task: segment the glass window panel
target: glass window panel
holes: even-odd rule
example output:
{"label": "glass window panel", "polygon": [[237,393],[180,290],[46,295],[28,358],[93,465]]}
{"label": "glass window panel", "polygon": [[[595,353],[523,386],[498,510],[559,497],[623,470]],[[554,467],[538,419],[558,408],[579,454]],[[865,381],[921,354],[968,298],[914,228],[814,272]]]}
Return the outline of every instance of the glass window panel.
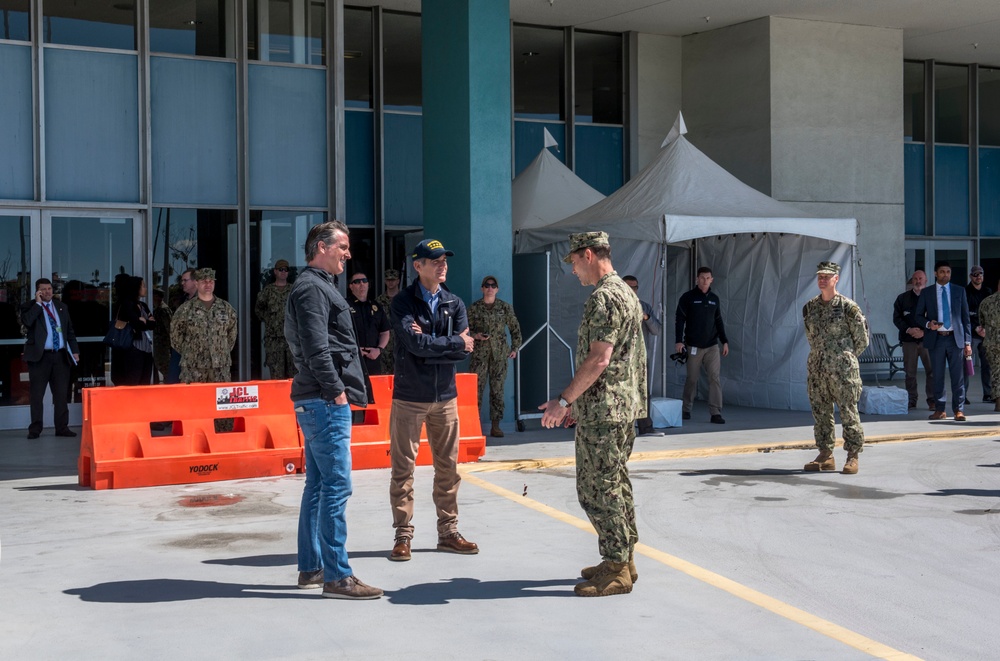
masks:
{"label": "glass window panel", "polygon": [[[151,57],[152,195],[155,204],[217,205],[236,205],[238,201],[237,183],[236,64],[232,62],[168,57]],[[191,99],[198,99],[197,106],[192,106]]]}
{"label": "glass window panel", "polygon": [[0,0],[0,39],[30,41],[30,0]]}
{"label": "glass window panel", "polygon": [[587,126],[576,126],[576,174],[589,185],[605,195],[610,195],[623,185],[623,129],[619,127]]}
{"label": "glass window panel", "polygon": [[347,107],[366,108],[373,108],[372,77],[372,15],[370,10],[344,8],[344,72],[345,102]]}
{"label": "glass window panel", "polygon": [[345,111],[345,161],[346,193],[346,222],[350,225],[374,225],[375,210],[374,165],[374,113],[363,111]]}
{"label": "glass window panel", "polygon": [[[298,274],[307,265],[304,254],[305,241],[310,228],[326,220],[326,213],[298,213],[283,211],[250,211],[250,258],[251,262],[250,299],[255,305],[258,296],[263,287],[274,281],[274,264],[282,258],[289,263],[288,283],[293,283]],[[251,365],[250,379],[271,378],[266,370],[263,343],[263,323],[255,316],[250,326]]]}
{"label": "glass window panel", "polygon": [[0,84],[3,90],[0,94],[0,199],[16,199],[29,200],[34,198],[33,117],[31,55],[31,46],[0,43]]}
{"label": "glass window panel", "polygon": [[983,146],[979,151],[979,226],[981,236],[987,236],[1000,237],[1000,148]]}
{"label": "glass window panel", "polygon": [[29,216],[0,215],[0,406],[19,405],[28,405],[30,401],[28,383],[22,376],[27,374],[27,368],[21,357],[24,340],[19,319],[21,305],[29,302],[34,296],[34,280],[30,268],[31,242],[30,220]]}
{"label": "glass window panel", "polygon": [[970,236],[969,209],[969,151],[967,147],[939,145],[935,147],[935,198],[934,202],[935,222],[935,236]]}
{"label": "glass window panel", "polygon": [[904,200],[905,234],[910,235],[926,235],[925,210],[925,145],[919,144],[904,144]]}
{"label": "glass window panel", "polygon": [[42,3],[43,9],[43,36],[44,43],[135,50],[135,2],[130,0],[46,0]]}
{"label": "glass window panel", "polygon": [[384,107],[387,109],[419,112],[422,107],[422,75],[421,24],[419,16],[386,12],[383,15],[383,75]]}
{"label": "glass window panel", "polygon": [[623,124],[623,83],[622,36],[581,32],[575,32],[575,117],[578,122],[613,124]]}
{"label": "glass window panel", "polygon": [[249,0],[247,4],[248,36],[248,57],[253,60],[288,63],[321,65],[325,64],[325,34],[326,12],[324,0]]}
{"label": "glass window panel", "polygon": [[149,18],[150,26],[150,48],[152,52],[160,52],[213,57],[235,58],[234,0],[150,0]]}
{"label": "glass window panel", "polygon": [[979,71],[979,141],[980,145],[1000,146],[1000,69],[981,67]]}
{"label": "glass window panel", "polygon": [[406,115],[386,113],[384,117],[384,179],[385,221],[387,225],[397,225],[423,226],[422,143],[422,117],[418,115]]}
{"label": "glass window panel", "polygon": [[544,136],[543,129],[547,129],[559,144],[557,150],[550,150],[556,158],[565,163],[565,124],[519,121],[515,121],[514,126],[515,176],[519,174],[537,157],[544,145]]}
{"label": "glass window panel", "polygon": [[565,61],[564,34],[562,30],[520,26],[514,26],[512,31],[514,116],[520,118],[564,120]]}
{"label": "glass window panel", "polygon": [[924,82],[924,64],[920,62],[904,62],[904,141],[910,141],[925,142],[925,105]]}
{"label": "glass window panel", "polygon": [[1000,291],[1000,261],[1000,240],[980,240],[980,263],[984,269],[984,284],[995,291]]}
{"label": "glass window panel", "polygon": [[968,67],[952,65],[935,65],[934,71],[935,79],[935,143],[968,144],[969,124],[968,106],[969,102],[968,85]]}

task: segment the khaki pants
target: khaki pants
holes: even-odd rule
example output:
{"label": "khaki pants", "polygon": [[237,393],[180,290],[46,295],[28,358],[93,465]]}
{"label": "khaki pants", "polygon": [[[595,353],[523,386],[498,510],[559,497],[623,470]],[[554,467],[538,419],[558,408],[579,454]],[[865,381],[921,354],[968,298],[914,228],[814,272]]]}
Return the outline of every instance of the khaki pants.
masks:
{"label": "khaki pants", "polygon": [[925,373],[925,392],[927,404],[933,406],[935,402],[934,391],[934,382],[929,353],[923,346],[921,342],[902,342],[902,347],[905,378],[905,387],[908,393],[908,405],[913,408],[918,401],[917,380],[917,368],[918,358],[923,365]]}
{"label": "khaki pants", "polygon": [[723,403],[720,375],[720,350],[718,344],[707,348],[697,348],[696,353],[692,355],[693,346],[688,348],[688,352],[686,381],[683,392],[683,411],[690,413],[695,399],[702,366],[704,367],[709,383],[709,409],[710,415],[717,415],[721,414]]}
{"label": "khaki pants", "polygon": [[391,459],[390,500],[396,539],[412,539],[414,527],[411,523],[414,509],[413,477],[420,440],[421,425],[426,424],[428,440],[433,458],[434,482],[432,495],[437,513],[437,527],[439,538],[457,532],[458,515],[457,494],[461,479],[457,471],[457,460],[459,441],[459,423],[457,397],[444,402],[424,403],[393,400],[390,418],[390,449]]}

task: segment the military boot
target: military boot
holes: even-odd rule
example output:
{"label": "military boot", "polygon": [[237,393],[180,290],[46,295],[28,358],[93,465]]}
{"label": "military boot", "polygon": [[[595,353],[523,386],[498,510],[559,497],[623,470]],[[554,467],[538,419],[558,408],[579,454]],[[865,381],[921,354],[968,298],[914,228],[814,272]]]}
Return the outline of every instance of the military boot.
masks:
{"label": "military boot", "polygon": [[823,449],[815,459],[804,466],[804,471],[834,471],[836,470],[834,457],[832,451]]}
{"label": "military boot", "polygon": [[850,451],[848,454],[847,460],[842,471],[843,474],[858,474],[858,452],[854,451]]}
{"label": "military boot", "polygon": [[627,562],[610,562],[606,561],[602,563],[603,569],[589,580],[585,582],[577,584],[574,589],[575,595],[587,597],[597,597],[631,593],[633,585],[630,575],[629,567]]}
{"label": "military boot", "polygon": [[[608,563],[607,561],[602,561],[599,565],[586,567],[580,571],[581,577],[586,580],[590,580],[600,573],[605,570]],[[634,556],[630,555],[628,566],[631,581],[633,583],[637,582],[638,576],[636,566],[634,562]]]}
{"label": "military boot", "polygon": [[504,433],[500,428],[500,420],[495,418],[492,422],[492,427],[490,432],[490,436],[500,438],[504,437]]}

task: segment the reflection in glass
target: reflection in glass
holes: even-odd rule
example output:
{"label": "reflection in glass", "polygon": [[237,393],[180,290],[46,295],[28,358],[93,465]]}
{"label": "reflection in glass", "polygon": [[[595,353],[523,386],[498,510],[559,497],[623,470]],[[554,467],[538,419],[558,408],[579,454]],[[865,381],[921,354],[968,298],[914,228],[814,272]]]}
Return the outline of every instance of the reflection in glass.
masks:
{"label": "reflection in glass", "polygon": [[135,2],[131,0],[87,0],[83,2],[75,0],[46,0],[42,3],[43,9],[43,33],[44,43],[135,50]]}
{"label": "reflection in glass", "polygon": [[968,144],[969,132],[969,105],[968,66],[962,66],[937,64],[934,68],[935,84],[935,143]]}
{"label": "reflection in glass", "polygon": [[904,62],[904,141],[925,142],[925,125],[924,64],[920,62]]}
{"label": "reflection in glass", "polygon": [[980,67],[978,71],[979,75],[979,141],[980,145],[993,146],[1000,146],[1000,69]]}
{"label": "reflection in glass", "polygon": [[576,121],[581,122],[610,124],[623,124],[623,83],[622,36],[582,32],[575,32],[575,113]]}
{"label": "reflection in glass", "polygon": [[0,39],[26,41],[30,41],[30,0],[0,0]]}
{"label": "reflection in glass", "polygon": [[393,110],[413,112],[422,112],[422,83],[421,20],[419,16],[386,12],[383,15],[383,68],[384,108]]}
{"label": "reflection in glass", "polygon": [[325,65],[325,39],[326,7],[325,0],[248,0],[247,11],[248,57],[253,60],[302,64]]}
{"label": "reflection in glass", "polygon": [[150,0],[150,50],[154,52],[171,53],[212,57],[235,58],[234,11],[233,0]]}
{"label": "reflection in glass", "polygon": [[30,270],[30,218],[26,216],[0,216],[0,406],[17,405],[28,405],[30,401],[26,365],[21,358],[23,340],[19,319],[20,307],[31,300],[34,294],[32,274]]}
{"label": "reflection in glass", "polygon": [[345,102],[347,107],[356,108],[371,108],[373,104],[372,91],[372,15],[370,10],[344,8],[344,74]]}
{"label": "reflection in glass", "polygon": [[563,30],[521,26],[514,26],[512,32],[514,113],[516,118],[564,120],[564,41]]}

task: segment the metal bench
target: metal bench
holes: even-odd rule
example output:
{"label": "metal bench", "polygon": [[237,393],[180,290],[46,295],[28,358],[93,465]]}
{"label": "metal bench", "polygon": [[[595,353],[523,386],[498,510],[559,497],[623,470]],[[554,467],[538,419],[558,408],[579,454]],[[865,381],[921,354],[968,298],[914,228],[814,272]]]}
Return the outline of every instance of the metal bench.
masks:
{"label": "metal bench", "polygon": [[860,364],[887,364],[889,371],[889,379],[892,380],[895,374],[904,369],[901,365],[897,365],[897,361],[901,363],[902,359],[893,354],[900,344],[889,345],[886,334],[882,333],[872,333],[870,337],[870,343],[867,349],[858,358]]}

